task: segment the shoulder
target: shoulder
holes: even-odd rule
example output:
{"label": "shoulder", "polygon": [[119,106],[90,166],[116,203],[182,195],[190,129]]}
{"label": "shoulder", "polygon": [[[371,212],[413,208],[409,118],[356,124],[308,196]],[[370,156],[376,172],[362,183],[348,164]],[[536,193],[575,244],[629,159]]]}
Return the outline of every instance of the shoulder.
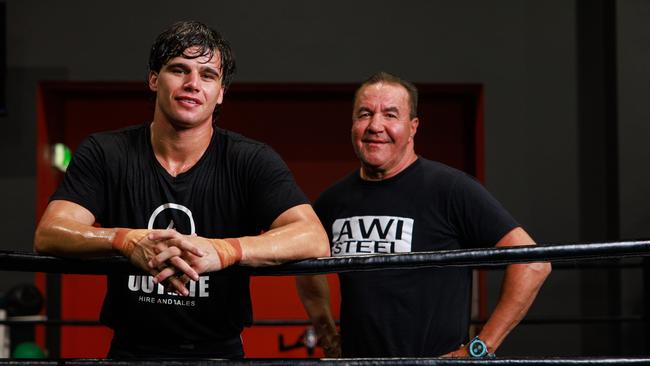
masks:
{"label": "shoulder", "polygon": [[329,202],[336,199],[340,199],[351,192],[359,183],[359,173],[358,169],[357,169],[337,181],[322,192],[319,196],[315,202],[315,205],[324,203]]}
{"label": "shoulder", "polygon": [[420,157],[419,160],[419,170],[415,175],[421,179],[434,184],[437,188],[451,190],[458,185],[477,184],[481,184],[476,178],[465,172],[447,165],[440,162],[430,160]]}
{"label": "shoulder", "polygon": [[266,149],[270,149],[270,147],[266,144],[244,136],[238,133],[217,127],[216,126],[215,133],[218,144],[225,148],[230,152],[235,153],[254,153]]}
{"label": "shoulder", "polygon": [[270,180],[288,178],[291,174],[287,165],[280,156],[269,145],[246,137],[234,132],[218,128],[216,127],[214,148],[216,152],[218,164],[222,166],[226,169],[236,174],[246,174],[248,178],[253,178],[256,182],[258,177],[263,182]]}
{"label": "shoulder", "polygon": [[264,163],[270,161],[280,161],[282,160],[277,152],[268,145],[264,143],[244,136],[238,133],[216,127],[215,131],[216,147],[219,152],[227,159],[234,162],[239,162],[249,164]]}
{"label": "shoulder", "polygon": [[138,125],[134,125],[114,130],[94,133],[88,136],[91,138],[98,141],[113,141],[123,139],[127,139],[142,136],[143,134],[147,134],[149,129],[147,124],[140,124]]}
{"label": "shoulder", "polygon": [[444,179],[457,179],[458,177],[466,175],[466,173],[458,169],[452,167],[440,162],[431,160],[419,156],[418,162],[420,166],[421,172],[426,175],[433,176]]}
{"label": "shoulder", "polygon": [[78,159],[87,159],[112,160],[116,157],[120,157],[127,153],[137,145],[138,141],[147,141],[145,137],[147,136],[148,129],[147,125],[136,125],[112,131],[99,132],[88,135],[75,150],[74,156]]}
{"label": "shoulder", "polygon": [[135,125],[115,130],[95,133],[88,136],[84,142],[86,144],[93,145],[102,149],[113,149],[117,147],[132,146],[144,137],[148,137],[148,133],[149,129],[147,124],[141,124],[139,125]]}

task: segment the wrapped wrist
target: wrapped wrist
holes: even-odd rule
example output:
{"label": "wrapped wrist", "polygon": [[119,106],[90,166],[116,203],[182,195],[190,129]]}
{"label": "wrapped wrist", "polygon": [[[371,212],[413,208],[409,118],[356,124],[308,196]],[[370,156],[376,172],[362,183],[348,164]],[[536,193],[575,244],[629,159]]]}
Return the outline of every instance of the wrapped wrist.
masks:
{"label": "wrapped wrist", "polygon": [[151,230],[143,229],[116,228],[116,231],[111,243],[113,249],[120,252],[127,257],[130,257],[130,255],[133,251],[136,244],[152,231]]}
{"label": "wrapped wrist", "polygon": [[212,244],[219,258],[220,262],[220,269],[222,269],[238,263],[241,261],[243,255],[241,246],[239,240],[236,238],[227,238],[225,239],[212,239]]}
{"label": "wrapped wrist", "polygon": [[112,249],[113,249],[122,253],[125,248],[126,244],[126,237],[129,231],[129,229],[121,228],[117,228],[113,237],[112,242]]}

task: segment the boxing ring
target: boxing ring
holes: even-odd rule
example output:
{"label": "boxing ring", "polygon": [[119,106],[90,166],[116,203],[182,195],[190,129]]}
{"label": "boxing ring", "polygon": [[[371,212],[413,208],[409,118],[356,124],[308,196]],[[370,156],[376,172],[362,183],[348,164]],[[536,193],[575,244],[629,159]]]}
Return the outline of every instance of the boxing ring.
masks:
{"label": "boxing ring", "polygon": [[152,366],[156,365],[171,366],[296,366],[412,366],[432,366],[436,365],[447,366],[486,365],[628,365],[646,365],[650,364],[650,359],[638,357],[634,358],[549,358],[542,359],[526,358],[513,358],[509,359],[499,358],[486,360],[480,359],[405,358],[361,359],[274,359],[236,360],[203,359],[181,360],[110,360],[100,359],[44,361],[39,360],[9,361],[0,361],[0,366],[21,366],[25,365],[48,366],[132,366],[139,365]]}
{"label": "boxing ring", "polygon": [[[399,269],[456,266],[479,268],[494,267],[515,263],[546,262],[564,262],[650,256],[650,241],[622,241],[618,242],[573,244],[544,244],[533,246],[524,246],[394,254],[338,257],[299,261],[275,266],[258,268],[234,266],[223,271],[238,271],[254,276],[280,276]],[[405,358],[343,359],[257,359],[231,360],[207,359],[114,360],[100,359],[26,360],[0,360],[0,365],[146,365],[253,365],[262,366],[289,365],[310,366],[345,365],[354,366],[377,365],[583,365],[650,365],[650,357],[616,357],[532,358],[526,357],[508,358],[498,357],[494,359]],[[122,257],[87,259],[68,259],[22,252],[0,251],[0,271],[37,272],[67,274],[141,273]]]}

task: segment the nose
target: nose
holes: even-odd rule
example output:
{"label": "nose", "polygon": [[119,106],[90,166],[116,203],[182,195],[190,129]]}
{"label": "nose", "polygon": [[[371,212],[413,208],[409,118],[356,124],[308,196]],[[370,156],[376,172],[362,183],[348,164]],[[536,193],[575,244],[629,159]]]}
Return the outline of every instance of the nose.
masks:
{"label": "nose", "polygon": [[185,90],[192,91],[197,91],[198,89],[198,84],[200,79],[198,73],[194,71],[193,71],[186,74],[183,87],[184,86]]}
{"label": "nose", "polygon": [[374,114],[371,118],[369,123],[367,127],[367,131],[370,132],[375,133],[379,133],[383,131],[384,127],[382,119],[380,115],[378,114]]}

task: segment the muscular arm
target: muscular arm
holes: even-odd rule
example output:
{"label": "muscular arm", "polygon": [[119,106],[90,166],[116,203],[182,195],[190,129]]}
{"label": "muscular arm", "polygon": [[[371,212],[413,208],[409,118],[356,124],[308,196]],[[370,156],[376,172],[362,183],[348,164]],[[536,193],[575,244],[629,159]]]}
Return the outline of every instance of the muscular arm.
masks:
{"label": "muscular arm", "polygon": [[112,242],[116,233],[116,229],[110,228],[99,228],[92,226],[95,221],[94,215],[84,207],[72,202],[60,200],[53,200],[47,207],[36,229],[34,240],[34,251],[38,253],[80,258],[113,255],[117,254],[112,248]]}
{"label": "muscular arm", "polygon": [[324,349],[326,357],[340,357],[341,353],[340,344],[340,339],[330,309],[330,294],[326,275],[317,275],[313,276],[296,276],[296,284],[299,296],[308,315],[313,324],[315,330],[318,337],[318,343]]}
{"label": "muscular arm", "polygon": [[279,264],[288,261],[320,257],[326,257],[330,255],[328,238],[318,218],[310,205],[303,204],[288,209],[275,219],[271,225],[270,230],[259,236],[244,237],[239,239],[242,247],[242,264],[250,266],[258,266]]}
{"label": "muscular arm", "polygon": [[[551,264],[547,262],[537,262],[524,264],[514,264],[507,266],[502,284],[501,292],[499,300],[489,319],[480,332],[479,336],[486,344],[490,352],[494,352],[500,345],[513,328],[518,324],[528,311],[544,281],[551,271]],[[535,245],[534,240],[520,227],[514,229],[507,234],[497,243],[496,247],[502,247],[522,245]]]}
{"label": "muscular arm", "polygon": [[[34,252],[74,258],[87,258],[114,255],[120,253],[126,256],[133,264],[155,276],[159,273],[158,268],[151,268],[146,264],[155,254],[153,247],[163,245],[150,240],[148,236],[150,230],[106,228],[94,227],[95,218],[93,214],[84,207],[70,201],[54,200],[47,207],[35,232],[34,245]],[[174,272],[181,271],[190,278],[198,280],[198,274],[186,262],[179,258],[175,258],[172,262]],[[183,282],[176,278],[172,278],[169,282],[180,294],[188,294]],[[114,242],[119,230],[122,230],[122,245],[127,243],[127,247],[122,246],[120,250],[115,250]],[[198,257],[204,254],[193,247],[184,248]]]}
{"label": "muscular arm", "polygon": [[[514,327],[518,324],[528,311],[544,281],[551,271],[550,263],[537,262],[525,264],[514,264],[507,266],[502,284],[500,298],[494,310],[478,336],[485,342],[490,353],[494,353]],[[524,245],[535,245],[534,241],[522,228],[518,227],[506,234],[495,246],[500,247]],[[453,352],[448,356],[468,356],[466,346]]]}

